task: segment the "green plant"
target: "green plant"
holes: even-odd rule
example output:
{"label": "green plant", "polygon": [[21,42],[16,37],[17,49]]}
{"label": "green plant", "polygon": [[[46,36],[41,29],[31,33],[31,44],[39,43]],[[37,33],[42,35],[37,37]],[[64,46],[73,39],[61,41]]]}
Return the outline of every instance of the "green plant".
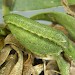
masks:
{"label": "green plant", "polygon": [[[61,71],[60,72],[61,75],[70,75],[71,73],[70,69],[72,65],[71,66],[72,62],[75,63],[75,43],[74,45],[75,37],[75,33],[74,35],[75,29],[74,22],[75,18],[73,17],[74,15],[75,14],[71,12],[69,13],[70,10],[71,11],[65,1],[66,9],[69,9],[69,11],[67,11],[69,14],[60,12],[45,12],[34,15],[32,17],[28,18],[25,17],[17,14],[10,13],[10,11],[15,10],[21,10],[19,11],[26,10],[41,9],[53,7],[61,5],[61,2],[58,0],[50,0],[44,1],[46,0],[40,1],[41,0],[36,0],[36,3],[35,0],[26,0],[28,1],[21,0],[22,3],[19,2],[18,0],[13,0],[9,1],[4,0],[3,3],[3,17],[5,24],[6,24],[4,28],[1,28],[0,35],[0,36],[4,38],[4,48],[1,50],[0,55],[1,59],[0,60],[0,69],[1,67],[0,73],[3,74],[4,75],[4,72],[5,72],[10,75],[14,75],[14,74],[18,75],[22,75],[22,69],[23,71],[23,74],[27,75],[29,74],[38,75],[39,73],[35,71],[33,72],[33,65],[32,67],[33,61],[32,63],[33,59],[27,59],[26,56],[25,51],[29,56],[30,52],[33,58],[34,58],[38,56],[39,58],[47,60],[48,59],[52,61],[52,60],[56,61],[57,64],[56,65],[58,65],[59,70],[56,70],[55,74],[60,74],[57,71]],[[46,26],[48,25],[41,24],[33,20],[45,20],[53,22],[54,24],[58,24],[57,23],[61,25],[65,28],[68,33],[67,35],[65,34],[61,31],[51,26]],[[12,56],[13,53],[14,55],[13,57],[15,58],[14,62],[13,62],[15,66],[9,68],[11,68],[10,71],[8,71],[5,69],[3,73],[2,73],[3,67],[2,65],[5,61],[6,63],[8,62],[7,57],[9,56],[9,52]],[[24,71],[23,68],[23,61],[24,61],[27,65],[26,60],[24,60],[23,59],[24,55],[26,59],[30,61],[29,66],[28,65],[26,68],[28,67],[28,69],[29,70],[26,69]],[[26,3],[34,1],[33,3],[35,3],[35,7],[33,7],[32,3],[30,3],[29,5],[24,4],[27,6],[25,7],[19,5],[25,2]],[[68,0],[69,4],[70,5],[74,4],[74,0]],[[44,66],[44,74],[46,74],[46,70]],[[1,52],[5,50],[8,49],[8,51],[3,52]],[[17,62],[17,53],[19,58]],[[2,56],[5,55],[5,56],[2,60]],[[48,6],[48,4],[50,1],[51,5],[49,4]],[[29,69],[30,68],[32,71],[32,73]],[[41,1],[43,3],[40,5]],[[15,61],[17,64],[15,65]],[[46,2],[47,6],[45,4]],[[13,51],[10,51],[12,50],[13,48]],[[14,52],[15,49],[16,52]],[[54,68],[55,66],[55,65],[53,66]],[[20,68],[20,70],[17,69]],[[26,70],[27,70],[27,72],[25,71]],[[63,1],[65,0],[61,0]],[[17,5],[16,3],[17,1]],[[12,66],[12,64],[10,65]],[[70,16],[71,15],[73,16]],[[7,36],[8,35],[10,36]]]}

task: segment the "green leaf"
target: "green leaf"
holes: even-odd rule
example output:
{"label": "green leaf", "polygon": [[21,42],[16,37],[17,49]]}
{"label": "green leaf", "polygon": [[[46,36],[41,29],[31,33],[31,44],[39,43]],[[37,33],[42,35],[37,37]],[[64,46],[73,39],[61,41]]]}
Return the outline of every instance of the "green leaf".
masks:
{"label": "green leaf", "polygon": [[69,75],[70,74],[69,69],[70,69],[70,65],[65,61],[64,60],[61,56],[62,55],[57,56],[56,54],[55,58],[56,56],[56,60],[60,71],[61,75]]}
{"label": "green leaf", "polygon": [[[16,0],[16,3],[14,7],[14,10],[33,10],[42,9],[54,7],[62,5],[61,4],[61,0],[22,0],[20,1]],[[69,4],[75,4],[75,0],[69,0]]]}
{"label": "green leaf", "polygon": [[16,0],[16,4],[15,5],[14,10],[32,10],[43,9],[52,7],[60,5],[60,0],[22,0],[20,1]]}
{"label": "green leaf", "polygon": [[[21,10],[19,11],[24,10],[24,11],[31,10],[35,10],[48,8],[60,6],[61,4],[61,0],[19,0],[21,1],[17,0],[13,0],[9,1],[11,0],[6,0],[7,5],[6,3],[6,5],[9,7],[10,7],[11,10]],[[68,0],[69,4],[71,5],[75,4],[75,0]]]}
{"label": "green leaf", "polygon": [[31,19],[40,20],[44,20],[51,21],[57,23],[58,23],[66,28],[69,33],[70,38],[73,40],[75,40],[75,18],[71,16],[66,14],[67,13],[57,12],[44,12],[46,13],[42,13],[32,16]]}

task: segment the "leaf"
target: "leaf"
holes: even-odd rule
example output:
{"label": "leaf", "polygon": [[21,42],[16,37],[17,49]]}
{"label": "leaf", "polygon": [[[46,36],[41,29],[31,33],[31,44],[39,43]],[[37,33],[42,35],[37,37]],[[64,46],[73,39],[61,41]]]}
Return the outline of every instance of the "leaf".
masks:
{"label": "leaf", "polygon": [[55,57],[60,71],[61,75],[69,75],[70,74],[69,69],[70,71],[70,64],[65,61],[61,55],[56,56],[58,55],[55,56]]}
{"label": "leaf", "polygon": [[10,46],[18,53],[18,61],[17,62],[11,71],[9,75],[21,75],[22,74],[23,66],[23,55],[21,50],[15,46],[13,45]]}
{"label": "leaf", "polygon": [[17,57],[16,55],[9,55],[4,66],[0,69],[0,74],[3,75],[9,75],[9,74],[13,67],[16,63]]}
{"label": "leaf", "polygon": [[26,60],[24,60],[23,69],[23,75],[32,75],[30,74],[35,75],[36,75],[32,64],[33,62],[33,58],[31,54],[28,54],[28,59]]}
{"label": "leaf", "polygon": [[40,20],[40,19],[43,20],[51,21],[59,24],[65,27],[69,34],[68,36],[74,41],[75,39],[75,18],[65,13],[61,12],[46,12],[44,13],[40,13],[31,17],[31,19]]}
{"label": "leaf", "polygon": [[35,65],[34,68],[35,71],[37,75],[39,75],[43,70],[43,64],[37,64],[39,65]]}
{"label": "leaf", "polygon": [[68,2],[68,0],[62,0],[62,4],[66,12],[70,15],[75,17],[75,13],[70,9]]}
{"label": "leaf", "polygon": [[68,41],[68,48],[66,49],[64,49],[64,55],[67,59],[67,60],[71,61],[72,59],[75,63],[75,45],[73,41],[69,40]]}
{"label": "leaf", "polygon": [[25,60],[26,57],[24,57],[24,61],[23,70],[23,75],[32,75],[30,74],[35,75],[39,75],[43,70],[43,64],[40,64],[33,66],[34,60],[34,56],[32,56],[29,52],[28,54],[28,58],[29,59]]}
{"label": "leaf", "polygon": [[[20,11],[24,10],[22,11],[33,10],[44,9],[54,7],[60,6],[61,4],[61,0],[22,0],[18,1],[19,0],[13,0],[9,1],[11,0],[6,0],[7,5],[6,6],[7,8],[8,6],[10,10],[20,10]],[[75,0],[68,0],[69,4],[71,5],[75,4]],[[11,9],[11,8],[12,8],[13,9]]]}
{"label": "leaf", "polygon": [[0,66],[4,63],[8,56],[11,50],[11,47],[9,46],[7,46],[3,48],[0,52]]}

